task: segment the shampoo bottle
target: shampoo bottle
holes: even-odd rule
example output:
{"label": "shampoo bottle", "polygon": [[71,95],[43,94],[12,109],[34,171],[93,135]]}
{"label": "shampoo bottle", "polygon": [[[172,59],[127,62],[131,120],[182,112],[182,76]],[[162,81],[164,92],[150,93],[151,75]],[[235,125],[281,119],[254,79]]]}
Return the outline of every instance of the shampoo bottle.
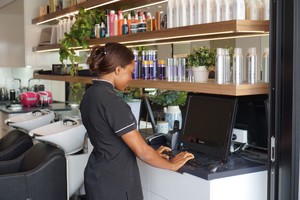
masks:
{"label": "shampoo bottle", "polygon": [[196,24],[200,24],[204,23],[203,17],[204,13],[204,11],[203,4],[204,0],[196,0]]}
{"label": "shampoo bottle", "polygon": [[174,0],[168,0],[167,11],[167,28],[173,28],[174,26]]}
{"label": "shampoo bottle", "polygon": [[244,0],[234,0],[233,7],[233,19],[236,20],[245,20],[246,18],[245,2]]}
{"label": "shampoo bottle", "polygon": [[196,11],[197,7],[197,0],[189,0],[189,25],[192,25],[196,24],[196,15],[197,9]]}
{"label": "shampoo bottle", "polygon": [[209,23],[213,22],[214,18],[213,13],[214,15],[214,1],[212,0],[204,0],[204,23]]}
{"label": "shampoo bottle", "polygon": [[187,0],[181,0],[181,7],[180,5],[181,10],[180,14],[177,16],[181,16],[179,17],[180,25],[181,26],[185,26],[189,25],[189,16],[190,16],[189,12],[190,10],[189,5],[189,1]]}
{"label": "shampoo bottle", "polygon": [[234,19],[233,18],[233,1],[231,0],[224,0],[222,8],[222,21],[226,21]]}

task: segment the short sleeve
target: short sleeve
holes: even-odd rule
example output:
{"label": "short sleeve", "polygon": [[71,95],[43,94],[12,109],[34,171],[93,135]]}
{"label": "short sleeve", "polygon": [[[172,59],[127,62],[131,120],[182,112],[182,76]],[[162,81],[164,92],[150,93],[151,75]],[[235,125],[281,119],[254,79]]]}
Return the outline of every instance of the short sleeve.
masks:
{"label": "short sleeve", "polygon": [[106,114],[108,122],[112,129],[113,129],[114,133],[120,136],[129,132],[136,129],[137,128],[137,124],[134,116],[129,105],[121,98],[117,97],[116,98],[112,98],[111,100],[106,107]]}

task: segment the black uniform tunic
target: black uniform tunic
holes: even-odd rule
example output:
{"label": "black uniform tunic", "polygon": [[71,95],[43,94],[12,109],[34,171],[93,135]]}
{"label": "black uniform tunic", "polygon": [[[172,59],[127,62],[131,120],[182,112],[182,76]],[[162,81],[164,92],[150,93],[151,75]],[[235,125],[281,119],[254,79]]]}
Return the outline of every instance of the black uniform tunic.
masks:
{"label": "black uniform tunic", "polygon": [[81,103],[80,108],[83,123],[87,130],[91,142],[94,148],[89,158],[88,163],[85,169],[85,189],[87,194],[88,200],[142,200],[143,198],[140,177],[135,155],[131,150],[123,141],[120,136],[137,128],[136,121],[130,107],[121,97],[117,96],[111,83],[103,80],[94,80],[92,85],[85,93]]}

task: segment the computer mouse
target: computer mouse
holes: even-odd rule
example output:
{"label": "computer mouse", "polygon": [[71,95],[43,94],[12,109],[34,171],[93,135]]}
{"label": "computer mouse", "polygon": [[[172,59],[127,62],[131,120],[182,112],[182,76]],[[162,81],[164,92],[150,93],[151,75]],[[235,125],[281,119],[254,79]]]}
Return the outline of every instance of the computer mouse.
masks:
{"label": "computer mouse", "polygon": [[218,169],[220,165],[221,164],[212,164],[208,166],[207,169],[209,171],[213,173],[215,173]]}

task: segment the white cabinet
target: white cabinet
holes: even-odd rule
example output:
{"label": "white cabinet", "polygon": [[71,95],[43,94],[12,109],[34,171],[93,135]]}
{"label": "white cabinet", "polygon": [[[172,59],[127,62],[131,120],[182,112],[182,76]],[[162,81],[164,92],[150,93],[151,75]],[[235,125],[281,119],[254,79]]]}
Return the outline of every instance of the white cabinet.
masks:
{"label": "white cabinet", "polygon": [[222,178],[214,179],[209,181],[187,173],[180,173],[167,170],[158,169],[150,166],[138,160],[138,163],[140,171],[143,190],[144,198],[146,200],[203,200],[267,200],[267,170],[263,171]]}

